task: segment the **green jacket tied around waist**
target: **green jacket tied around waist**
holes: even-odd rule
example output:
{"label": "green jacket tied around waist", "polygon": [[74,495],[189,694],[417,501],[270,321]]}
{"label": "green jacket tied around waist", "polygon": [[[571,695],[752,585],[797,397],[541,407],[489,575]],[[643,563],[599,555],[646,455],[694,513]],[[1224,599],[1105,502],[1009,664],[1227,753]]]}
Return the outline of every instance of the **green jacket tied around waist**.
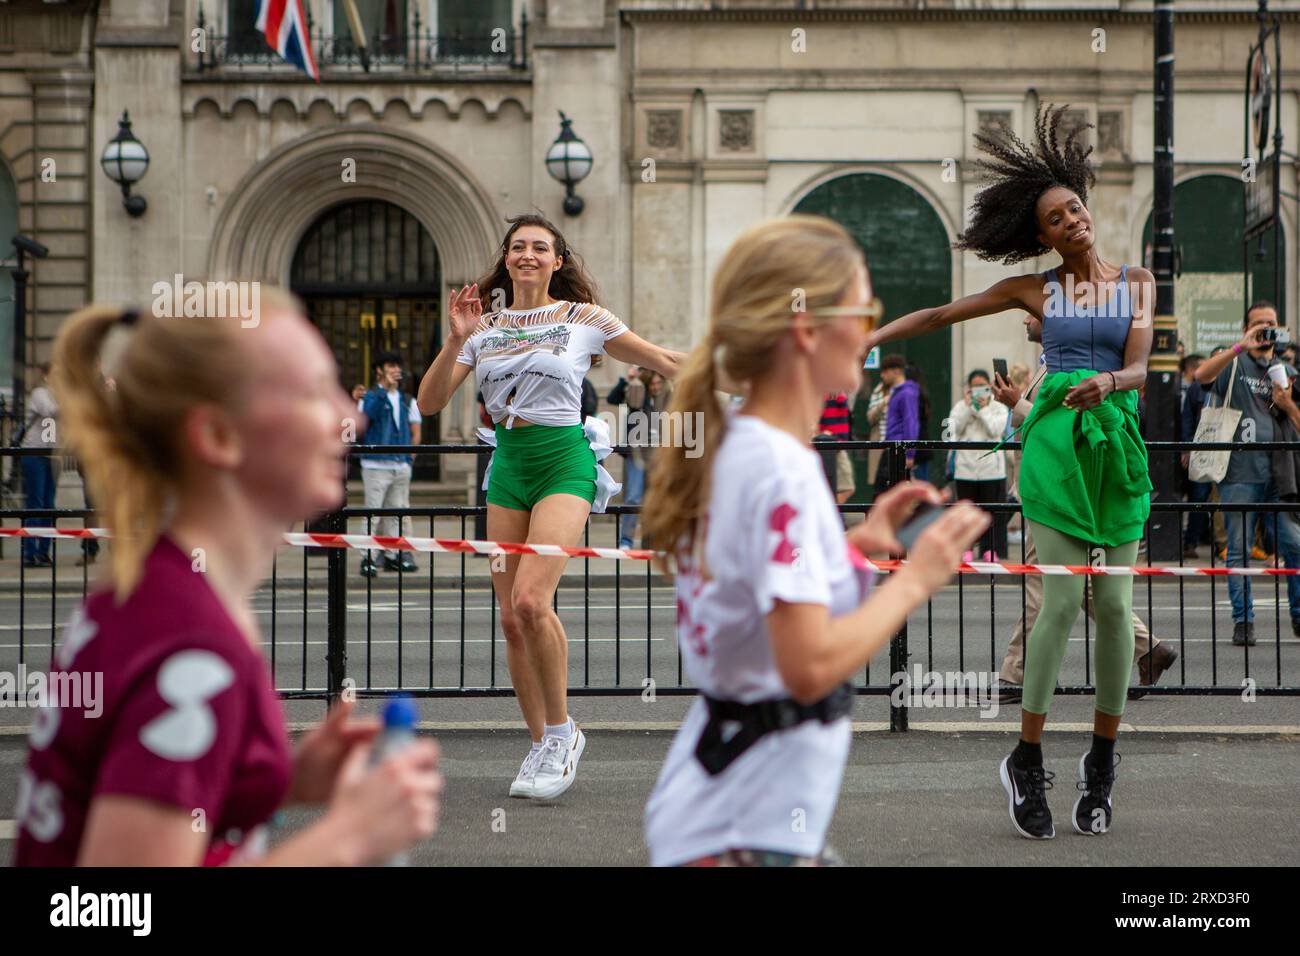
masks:
{"label": "green jacket tied around waist", "polygon": [[1105,548],[1139,540],[1149,515],[1152,486],[1149,475],[1147,453],[1137,425],[1137,392],[1126,390],[1110,393],[1097,407],[1079,412],[1061,404],[1070,388],[1096,373],[1090,370],[1050,373],[1040,385],[1031,411],[1019,430],[1023,447],[1019,489],[1025,518]]}

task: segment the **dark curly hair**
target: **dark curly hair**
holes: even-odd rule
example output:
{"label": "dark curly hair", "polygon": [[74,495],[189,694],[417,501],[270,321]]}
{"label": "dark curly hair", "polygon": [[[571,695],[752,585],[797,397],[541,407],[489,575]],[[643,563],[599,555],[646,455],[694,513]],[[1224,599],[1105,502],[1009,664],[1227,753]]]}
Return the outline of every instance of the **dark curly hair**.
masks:
{"label": "dark curly hair", "polygon": [[550,232],[554,238],[554,253],[563,260],[560,268],[553,273],[548,290],[552,297],[566,301],[599,304],[596,284],[587,271],[581,258],[567,242],[558,228],[542,215],[529,213],[508,218],[510,225],[501,243],[496,261],[489,271],[478,279],[479,297],[485,314],[494,311],[493,290],[499,288],[503,290],[505,307],[512,306],[514,289],[504,260],[514,234],[522,226],[538,226]]}
{"label": "dark curly hair", "polygon": [[1093,147],[1082,148],[1075,140],[1091,123],[1073,129],[1062,144],[1057,135],[1067,106],[1042,108],[1036,119],[1034,148],[1027,147],[1004,122],[992,131],[976,133],[976,143],[991,159],[978,159],[975,164],[986,173],[986,186],[975,196],[970,227],[960,234],[954,247],[975,252],[980,259],[1011,264],[1042,255],[1051,250],[1037,238],[1041,231],[1036,216],[1036,203],[1043,193],[1056,185],[1070,189],[1086,204],[1088,190],[1095,182],[1094,168],[1088,159]]}

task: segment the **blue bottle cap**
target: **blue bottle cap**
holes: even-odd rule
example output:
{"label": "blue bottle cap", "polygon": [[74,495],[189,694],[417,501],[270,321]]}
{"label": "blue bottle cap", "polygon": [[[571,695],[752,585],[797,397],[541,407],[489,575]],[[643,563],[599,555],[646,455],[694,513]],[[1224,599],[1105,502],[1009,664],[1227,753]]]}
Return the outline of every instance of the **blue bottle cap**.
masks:
{"label": "blue bottle cap", "polygon": [[418,709],[414,700],[409,697],[404,696],[392,698],[385,706],[383,712],[383,720],[385,727],[391,728],[396,727],[413,727],[418,718]]}

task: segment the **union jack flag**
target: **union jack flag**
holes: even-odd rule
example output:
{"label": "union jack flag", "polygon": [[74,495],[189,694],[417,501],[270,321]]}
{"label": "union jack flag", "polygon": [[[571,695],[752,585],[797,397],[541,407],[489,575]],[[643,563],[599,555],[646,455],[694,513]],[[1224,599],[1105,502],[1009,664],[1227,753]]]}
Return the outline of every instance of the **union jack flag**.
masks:
{"label": "union jack flag", "polygon": [[311,48],[303,0],[258,0],[256,29],[265,36],[268,43],[285,60],[305,72],[314,80],[319,82],[319,75]]}

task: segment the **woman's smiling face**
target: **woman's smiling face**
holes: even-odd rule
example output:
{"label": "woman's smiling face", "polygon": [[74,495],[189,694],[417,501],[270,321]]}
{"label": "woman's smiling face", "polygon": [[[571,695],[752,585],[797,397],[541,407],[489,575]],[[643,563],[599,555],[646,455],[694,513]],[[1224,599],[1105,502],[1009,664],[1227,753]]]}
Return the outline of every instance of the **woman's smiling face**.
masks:
{"label": "woman's smiling face", "polygon": [[1037,201],[1035,212],[1040,231],[1039,239],[1063,256],[1084,252],[1093,246],[1095,239],[1091,217],[1085,205],[1076,193],[1064,186],[1053,186],[1042,193]]}

